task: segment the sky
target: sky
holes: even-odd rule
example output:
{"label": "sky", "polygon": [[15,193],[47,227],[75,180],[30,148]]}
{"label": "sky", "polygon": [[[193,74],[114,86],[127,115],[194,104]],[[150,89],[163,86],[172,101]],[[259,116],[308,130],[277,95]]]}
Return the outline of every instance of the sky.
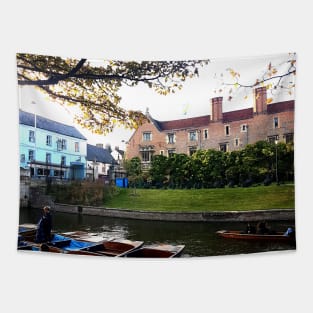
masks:
{"label": "sky", "polygon": [[[120,89],[119,94],[122,98],[120,105],[126,109],[139,110],[146,113],[147,107],[153,118],[161,121],[188,118],[198,116],[211,114],[211,108],[210,99],[219,96],[223,96],[223,111],[225,112],[252,107],[254,102],[252,88],[239,88],[223,85],[223,83],[231,84],[235,83],[235,79],[231,74],[231,70],[240,74],[239,81],[242,84],[249,84],[254,83],[257,79],[261,79],[264,73],[268,68],[269,63],[278,70],[277,74],[285,72],[288,67],[287,61],[290,57],[288,53],[272,55],[251,57],[211,59],[208,65],[200,69],[199,76],[191,79],[187,79],[183,86],[182,90],[175,93],[164,96],[157,94],[156,92],[144,85],[139,85],[135,87],[130,87],[124,86]],[[112,148],[117,146],[123,150],[126,148],[125,144],[134,132],[133,130],[126,130],[121,127],[115,128],[113,132],[105,136],[101,135],[96,135],[89,131],[73,123],[74,115],[70,108],[64,107],[56,102],[51,102],[46,95],[41,93],[31,86],[18,87],[19,97],[19,108],[25,111],[37,114],[66,124],[73,125],[86,137],[89,143],[94,145],[98,143],[105,145],[110,144]],[[268,93],[268,98],[272,97],[274,102],[294,99],[295,96],[294,91],[290,96],[286,90],[281,90],[275,94]],[[284,83],[288,83],[295,78],[291,75],[286,78]],[[232,94],[228,93],[230,88],[232,88]],[[230,95],[233,97],[230,101],[228,99]],[[96,59],[91,62],[96,63]],[[102,63],[101,59],[98,64]]]}

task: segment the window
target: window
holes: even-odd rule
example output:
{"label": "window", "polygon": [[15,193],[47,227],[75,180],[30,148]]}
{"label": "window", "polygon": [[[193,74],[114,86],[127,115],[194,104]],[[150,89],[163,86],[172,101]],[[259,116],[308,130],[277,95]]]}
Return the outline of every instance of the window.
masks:
{"label": "window", "polygon": [[219,147],[220,151],[225,152],[229,151],[228,150],[228,143],[223,143],[219,144]]}
{"label": "window", "polygon": [[160,150],[160,155],[164,156],[162,155],[164,155],[164,150]]}
{"label": "window", "polygon": [[279,127],[279,121],[278,117],[274,117],[273,122],[273,126],[275,129]]}
{"label": "window", "polygon": [[50,153],[46,153],[46,163],[51,163],[51,154]]}
{"label": "window", "polygon": [[285,141],[286,144],[291,143],[294,141],[294,135],[293,133],[289,133],[284,135]]}
{"label": "window", "polygon": [[175,149],[170,149],[166,152],[168,152],[168,157],[170,157],[174,155],[175,153]]}
{"label": "window", "polygon": [[25,154],[21,154],[20,157],[20,161],[21,163],[25,163]]}
{"label": "window", "polygon": [[33,161],[35,160],[35,154],[34,150],[29,150],[28,153],[28,161],[32,162]]}
{"label": "window", "polygon": [[48,169],[44,169],[44,175],[46,176],[50,176],[50,170]]}
{"label": "window", "polygon": [[279,140],[279,136],[277,135],[272,135],[274,136],[269,136],[268,139],[269,143],[275,144],[276,143],[274,142]]}
{"label": "window", "polygon": [[52,136],[51,135],[47,135],[46,138],[46,145],[48,146],[52,146]]}
{"label": "window", "polygon": [[60,176],[58,177],[64,177],[64,171],[56,170],[54,170],[54,176],[56,177]]}
{"label": "window", "polygon": [[67,148],[66,140],[64,139],[58,139],[57,142],[57,150],[59,151],[68,149]]}
{"label": "window", "polygon": [[168,133],[167,136],[167,142],[170,144],[174,144],[175,142],[175,137],[174,133]]}
{"label": "window", "polygon": [[203,139],[206,139],[204,140],[208,139],[208,129],[204,129],[203,134]]}
{"label": "window", "polygon": [[151,141],[152,140],[152,136],[151,132],[144,132],[143,135],[143,141]]}
{"label": "window", "polygon": [[32,130],[30,130],[29,133],[29,142],[33,142],[34,144],[35,140],[35,132]]}
{"label": "window", "polygon": [[247,132],[247,128],[248,128],[247,124],[242,124],[240,127],[240,131],[243,132]]}
{"label": "window", "polygon": [[225,135],[228,136],[230,135],[230,126],[229,125],[225,125]]}
{"label": "window", "polygon": [[189,154],[190,156],[194,154],[197,150],[197,148],[195,147],[189,147]]}
{"label": "window", "polygon": [[75,142],[75,152],[79,152],[79,142]]}
{"label": "window", "polygon": [[65,156],[61,156],[61,165],[64,166],[66,165],[66,157]]}
{"label": "window", "polygon": [[240,145],[240,139],[239,138],[235,138],[234,141],[234,146],[237,147]]}
{"label": "window", "polygon": [[148,151],[142,151],[142,161],[145,162],[149,162],[150,160],[150,152]]}
{"label": "window", "polygon": [[190,131],[189,134],[189,140],[192,141],[196,141],[197,139],[197,132],[195,131]]}
{"label": "window", "polygon": [[42,168],[38,168],[37,171],[37,175],[39,176],[43,176],[44,174],[44,170]]}

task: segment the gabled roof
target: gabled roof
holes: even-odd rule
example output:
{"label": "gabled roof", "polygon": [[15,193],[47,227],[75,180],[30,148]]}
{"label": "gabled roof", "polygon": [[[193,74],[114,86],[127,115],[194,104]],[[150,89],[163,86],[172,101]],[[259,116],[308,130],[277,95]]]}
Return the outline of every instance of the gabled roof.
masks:
{"label": "gabled roof", "polygon": [[100,162],[106,164],[116,164],[116,162],[108,150],[103,148],[88,144],[87,145],[87,161],[93,161]]}
{"label": "gabled roof", "polygon": [[[36,115],[36,128],[37,128],[57,133],[63,135],[80,139],[87,140],[87,138],[85,137],[73,126],[68,125],[54,121],[38,115]],[[35,114],[34,114],[20,110],[19,113],[19,123],[21,124],[30,126],[35,127]]]}
{"label": "gabled roof", "polygon": [[184,119],[175,120],[167,121],[159,121],[152,119],[150,115],[149,118],[153,124],[157,127],[159,131],[169,130],[182,129],[191,128],[195,128],[199,127],[206,126],[209,124],[210,119],[210,115],[204,115],[206,116],[195,117]]}

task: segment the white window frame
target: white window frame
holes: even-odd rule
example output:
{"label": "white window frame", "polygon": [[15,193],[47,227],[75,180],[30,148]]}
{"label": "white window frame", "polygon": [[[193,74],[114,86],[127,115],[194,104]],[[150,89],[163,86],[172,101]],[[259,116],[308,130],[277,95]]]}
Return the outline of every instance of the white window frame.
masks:
{"label": "white window frame", "polygon": [[63,156],[62,154],[60,163],[62,166],[66,166],[66,156]]}
{"label": "white window frame", "polygon": [[74,145],[74,150],[75,152],[79,152],[80,151],[80,147],[79,142],[75,142]]}
{"label": "white window frame", "polygon": [[[175,133],[167,133],[166,140],[167,138],[167,143],[170,144],[174,144],[176,142],[176,138]],[[169,139],[171,138],[172,140]]]}
{"label": "white window frame", "polygon": [[33,130],[29,130],[29,142],[35,143],[36,140],[35,135],[35,131]]}
{"label": "white window frame", "polygon": [[[192,142],[196,141],[199,139],[197,138],[198,136],[197,134],[199,133],[195,130],[191,130],[193,131],[189,131],[188,134],[188,140]],[[190,135],[194,134],[193,135],[193,136]]]}
{"label": "white window frame", "polygon": [[[152,141],[152,132],[148,131],[147,132],[143,132],[142,136],[142,140],[145,141]],[[148,138],[148,140],[146,136],[150,137]]]}
{"label": "white window frame", "polygon": [[169,156],[176,153],[176,149],[168,149],[167,152],[168,157],[171,157]]}
{"label": "white window frame", "polygon": [[209,130],[208,129],[204,129],[203,132],[203,139],[205,140],[209,139]]}
{"label": "white window frame", "polygon": [[[275,129],[279,128],[280,122],[279,124],[279,119],[277,116],[273,118],[273,128]],[[275,125],[277,124],[277,126]],[[276,122],[277,120],[277,123]]]}
{"label": "white window frame", "polygon": [[226,147],[225,151],[223,152],[228,152],[229,150],[229,143],[225,142],[226,143],[219,143],[219,151],[223,151],[221,148],[222,145],[225,145]]}
{"label": "white window frame", "polygon": [[[224,128],[225,136],[230,136],[230,125],[225,125]],[[227,132],[228,129],[228,134]]]}
{"label": "white window frame", "polygon": [[192,156],[195,152],[196,154],[197,149],[198,148],[194,146],[190,146],[188,150],[189,154],[189,156]]}
{"label": "white window frame", "polygon": [[52,146],[52,136],[51,135],[47,135],[46,138],[46,145],[48,146]]}
{"label": "white window frame", "polygon": [[151,151],[145,150],[147,151],[141,151],[142,161],[143,162],[150,162],[151,160]]}
{"label": "white window frame", "polygon": [[239,147],[240,145],[240,138],[236,137],[235,139],[234,137],[234,145],[235,147]]}
{"label": "white window frame", "polygon": [[52,157],[51,153],[46,153],[46,163],[50,164],[51,162]]}
{"label": "white window frame", "polygon": [[248,125],[246,124],[241,124],[240,127],[240,131],[243,132],[247,132],[247,129]]}
{"label": "white window frame", "polygon": [[[35,150],[28,150],[28,160],[29,162],[33,162],[35,159]],[[32,158],[31,156],[32,154]]]}

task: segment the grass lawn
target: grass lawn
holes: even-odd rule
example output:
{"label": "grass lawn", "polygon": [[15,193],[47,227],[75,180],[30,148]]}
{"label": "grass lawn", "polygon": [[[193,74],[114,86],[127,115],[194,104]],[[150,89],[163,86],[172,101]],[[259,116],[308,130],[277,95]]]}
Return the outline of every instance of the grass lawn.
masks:
{"label": "grass lawn", "polygon": [[119,189],[119,193],[111,199],[105,202],[105,207],[150,211],[183,212],[228,211],[258,210],[261,209],[295,209],[294,190],[294,185],[287,185],[282,185],[260,186],[245,188],[202,189],[177,190],[149,189],[136,189],[136,196],[133,189]]}

